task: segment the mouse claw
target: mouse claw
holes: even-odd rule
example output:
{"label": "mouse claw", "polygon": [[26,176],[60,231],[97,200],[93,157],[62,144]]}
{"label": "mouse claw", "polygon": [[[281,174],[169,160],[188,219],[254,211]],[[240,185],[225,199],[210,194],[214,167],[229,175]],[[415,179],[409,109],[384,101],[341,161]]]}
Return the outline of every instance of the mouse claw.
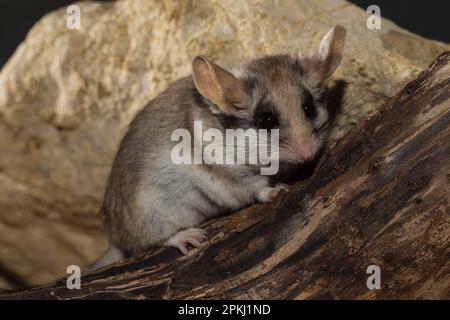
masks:
{"label": "mouse claw", "polygon": [[198,228],[191,228],[189,229],[183,230],[177,233],[170,238],[165,244],[167,246],[172,246],[180,250],[184,255],[188,254],[187,246],[190,245],[199,249],[207,238],[205,230]]}

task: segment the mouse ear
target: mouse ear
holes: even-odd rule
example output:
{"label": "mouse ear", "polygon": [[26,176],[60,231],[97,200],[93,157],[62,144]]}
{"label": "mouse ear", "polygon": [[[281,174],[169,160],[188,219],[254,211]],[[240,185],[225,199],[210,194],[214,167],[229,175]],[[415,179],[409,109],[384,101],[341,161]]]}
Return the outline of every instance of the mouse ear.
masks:
{"label": "mouse ear", "polygon": [[344,50],[346,34],[346,29],[340,25],[334,25],[323,38],[319,44],[314,50],[307,60],[305,65],[312,68],[311,73],[316,77],[318,81],[323,81],[330,77],[339,65],[342,59]]}
{"label": "mouse ear", "polygon": [[193,76],[196,87],[203,96],[210,100],[226,113],[230,113],[237,108],[235,105],[241,103],[244,95],[244,87],[243,82],[234,76],[233,74],[210,61],[205,56],[198,56],[193,59]]}

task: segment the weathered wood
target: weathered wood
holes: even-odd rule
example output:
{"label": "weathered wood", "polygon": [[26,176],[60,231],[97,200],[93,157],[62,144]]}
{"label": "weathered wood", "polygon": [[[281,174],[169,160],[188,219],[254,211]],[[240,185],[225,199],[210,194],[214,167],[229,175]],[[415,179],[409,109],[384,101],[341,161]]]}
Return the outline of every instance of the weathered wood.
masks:
{"label": "weathered wood", "polygon": [[[20,291],[3,293],[0,298],[56,298],[61,299],[84,298],[166,298],[243,298],[288,299],[328,298],[333,299],[450,298],[450,204],[450,54],[443,54],[416,79],[410,83],[371,118],[358,125],[323,158],[312,177],[293,186],[290,193],[282,195],[273,203],[256,205],[236,213],[206,223],[210,244],[199,250],[192,250],[188,256],[183,257],[173,248],[161,248],[152,250],[142,257],[124,262],[93,274],[82,276],[82,290],[68,290],[63,280],[51,285]],[[373,263],[381,268],[381,290],[368,290],[366,268]]]}

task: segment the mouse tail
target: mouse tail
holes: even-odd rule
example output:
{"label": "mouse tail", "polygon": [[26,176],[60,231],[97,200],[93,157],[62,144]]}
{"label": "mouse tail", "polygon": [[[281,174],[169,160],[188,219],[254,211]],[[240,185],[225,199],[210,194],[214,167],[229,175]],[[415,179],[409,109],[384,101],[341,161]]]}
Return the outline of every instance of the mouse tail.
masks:
{"label": "mouse tail", "polygon": [[125,258],[124,253],[116,246],[112,244],[111,243],[109,247],[104,254],[91,265],[86,268],[85,271],[88,272],[93,271],[102,267],[123,259]]}

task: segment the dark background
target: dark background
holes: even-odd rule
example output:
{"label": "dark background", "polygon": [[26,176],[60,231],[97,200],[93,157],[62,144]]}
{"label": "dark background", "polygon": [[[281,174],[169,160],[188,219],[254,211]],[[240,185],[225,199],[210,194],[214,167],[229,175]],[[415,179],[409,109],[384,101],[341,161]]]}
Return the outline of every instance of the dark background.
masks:
{"label": "dark background", "polygon": [[[381,16],[390,19],[402,27],[408,30],[421,35],[425,37],[450,43],[450,0],[386,0],[382,1],[368,0],[349,0],[366,10],[369,5],[374,4],[379,6],[381,10]],[[0,4],[0,68],[6,62],[20,42],[24,39],[28,31],[38,19],[48,12],[61,7],[66,6],[75,1],[71,0],[2,0]],[[102,1],[114,1],[112,0],[99,0]]]}

